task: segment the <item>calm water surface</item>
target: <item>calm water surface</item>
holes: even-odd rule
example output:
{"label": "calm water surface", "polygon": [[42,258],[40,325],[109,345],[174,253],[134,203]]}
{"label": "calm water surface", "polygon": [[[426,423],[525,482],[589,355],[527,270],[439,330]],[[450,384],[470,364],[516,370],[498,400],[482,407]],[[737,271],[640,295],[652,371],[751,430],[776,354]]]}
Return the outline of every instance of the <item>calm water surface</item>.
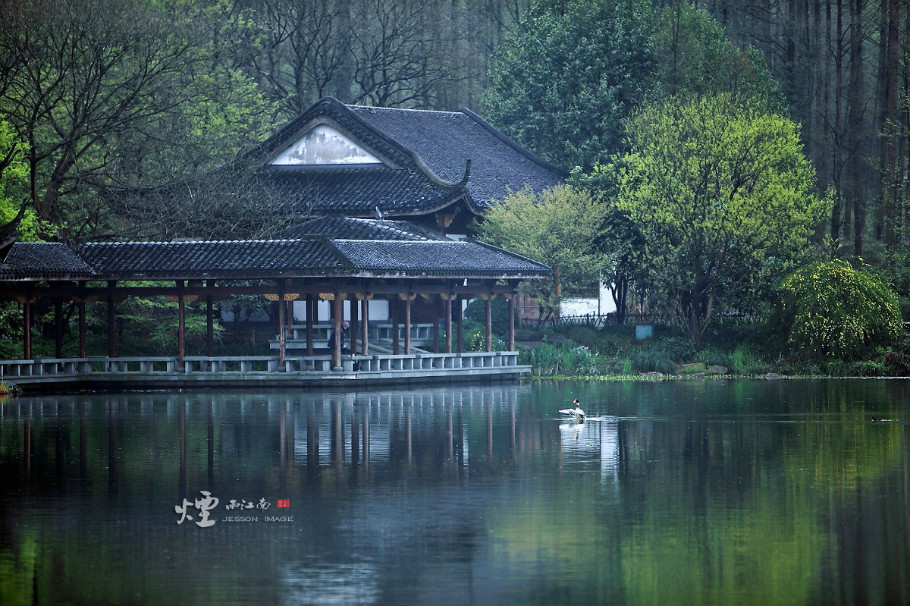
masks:
{"label": "calm water surface", "polygon": [[[0,604],[225,604],[553,605],[564,604],[910,604],[910,381],[785,381],[573,383],[341,393],[171,394],[21,398],[0,404]],[[563,421],[556,412],[578,396],[591,418],[581,426]]]}

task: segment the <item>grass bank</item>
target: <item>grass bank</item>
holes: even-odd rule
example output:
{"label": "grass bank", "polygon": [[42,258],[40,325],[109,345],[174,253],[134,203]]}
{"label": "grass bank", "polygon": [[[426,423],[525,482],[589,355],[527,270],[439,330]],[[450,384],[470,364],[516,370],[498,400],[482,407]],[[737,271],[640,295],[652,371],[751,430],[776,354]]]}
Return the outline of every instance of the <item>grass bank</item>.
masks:
{"label": "grass bank", "polygon": [[579,325],[549,327],[542,330],[520,329],[516,334],[521,363],[531,365],[535,377],[612,380],[673,377],[756,376],[853,376],[857,377],[910,376],[910,345],[906,342],[897,348],[883,349],[870,349],[862,359],[847,360],[814,358],[804,353],[789,351],[780,340],[755,323],[732,323],[720,325],[707,335],[700,350],[695,349],[690,339],[675,327],[655,325],[653,338],[636,339],[634,326],[613,326],[601,328]]}

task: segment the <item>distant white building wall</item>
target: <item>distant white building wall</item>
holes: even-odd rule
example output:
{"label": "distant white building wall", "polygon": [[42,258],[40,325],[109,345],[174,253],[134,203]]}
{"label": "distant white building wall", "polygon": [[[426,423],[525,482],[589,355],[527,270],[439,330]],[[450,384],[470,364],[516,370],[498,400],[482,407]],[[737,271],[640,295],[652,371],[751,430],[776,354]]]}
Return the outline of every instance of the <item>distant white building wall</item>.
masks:
{"label": "distant white building wall", "polygon": [[592,316],[610,314],[616,311],[616,306],[609,288],[600,282],[599,295],[597,298],[592,297],[586,298],[567,298],[562,301],[560,311],[560,316],[579,316],[590,315]]}

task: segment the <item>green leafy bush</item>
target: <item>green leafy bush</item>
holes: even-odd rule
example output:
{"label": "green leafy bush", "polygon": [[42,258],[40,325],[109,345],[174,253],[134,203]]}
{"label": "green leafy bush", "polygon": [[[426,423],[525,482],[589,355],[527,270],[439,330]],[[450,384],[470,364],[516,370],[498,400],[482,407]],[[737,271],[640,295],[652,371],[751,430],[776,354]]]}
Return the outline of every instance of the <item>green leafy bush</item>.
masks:
{"label": "green leafy bush", "polygon": [[820,355],[852,360],[870,346],[892,344],[898,340],[903,330],[897,296],[889,287],[875,276],[853,268],[847,262],[837,260],[809,265],[795,272],[785,279],[780,288],[783,321],[788,330],[790,346]]}
{"label": "green leafy bush", "polygon": [[632,355],[632,368],[638,372],[658,372],[666,374],[672,374],[676,372],[676,365],[670,353],[661,347],[657,346],[647,350],[642,350],[637,352]]}
{"label": "green leafy bush", "polygon": [[533,349],[520,353],[519,362],[523,364],[531,364],[534,373],[541,376],[553,376],[557,375],[572,376],[586,376],[599,374],[604,371],[604,360],[585,347],[570,341],[565,341],[556,345],[545,343]]}

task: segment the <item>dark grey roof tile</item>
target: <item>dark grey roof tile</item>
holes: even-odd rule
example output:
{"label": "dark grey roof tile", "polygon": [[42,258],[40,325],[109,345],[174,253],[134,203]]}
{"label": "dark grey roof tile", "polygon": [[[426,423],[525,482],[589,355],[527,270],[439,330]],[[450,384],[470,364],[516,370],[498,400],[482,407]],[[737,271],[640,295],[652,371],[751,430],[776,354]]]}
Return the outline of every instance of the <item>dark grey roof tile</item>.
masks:
{"label": "dark grey roof tile", "polygon": [[369,240],[448,240],[444,234],[420,226],[412,222],[396,220],[385,220],[339,217],[320,217],[289,229],[282,235],[289,237],[323,236],[342,239]]}
{"label": "dark grey roof tile", "polygon": [[4,263],[0,264],[0,280],[21,280],[38,279],[42,280],[91,278],[94,274],[92,267],[82,259],[67,245],[63,243],[44,243],[16,242],[12,246]]}
{"label": "dark grey roof tile", "polygon": [[544,265],[500,249],[469,240],[457,241],[379,241],[345,240],[336,239],[332,242],[354,266],[368,271],[413,275],[494,276],[515,278],[520,277],[538,277],[548,275],[550,270]]}

